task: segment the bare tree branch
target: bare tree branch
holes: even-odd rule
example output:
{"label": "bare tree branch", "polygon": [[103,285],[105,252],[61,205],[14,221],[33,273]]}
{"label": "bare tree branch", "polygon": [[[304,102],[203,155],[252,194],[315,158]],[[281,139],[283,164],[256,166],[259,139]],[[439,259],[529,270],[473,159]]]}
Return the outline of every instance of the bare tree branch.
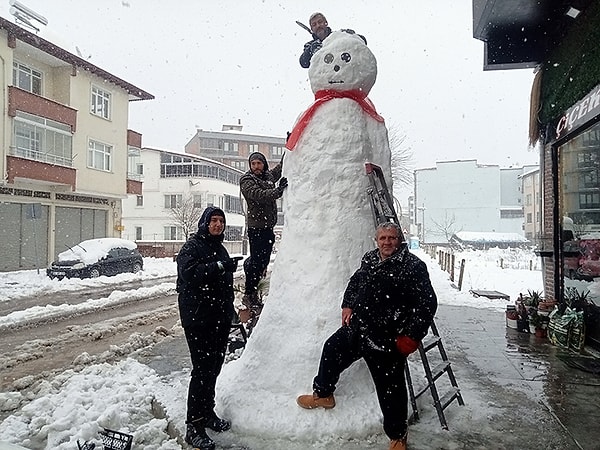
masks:
{"label": "bare tree branch", "polygon": [[169,215],[176,225],[181,227],[186,239],[196,230],[200,218],[203,211],[200,207],[195,204],[193,196],[188,194],[182,200],[176,207],[169,210]]}
{"label": "bare tree branch", "polygon": [[414,180],[414,166],[413,153],[410,147],[406,146],[405,143],[406,135],[401,133],[398,126],[393,125],[388,128],[388,136],[391,153],[391,168],[394,181],[402,185],[412,185]]}
{"label": "bare tree branch", "polygon": [[442,221],[438,222],[432,219],[430,220],[433,225],[433,228],[437,233],[434,234],[440,234],[444,236],[447,242],[449,242],[452,235],[457,232],[456,227],[456,219],[455,215],[449,216],[446,210],[444,217]]}

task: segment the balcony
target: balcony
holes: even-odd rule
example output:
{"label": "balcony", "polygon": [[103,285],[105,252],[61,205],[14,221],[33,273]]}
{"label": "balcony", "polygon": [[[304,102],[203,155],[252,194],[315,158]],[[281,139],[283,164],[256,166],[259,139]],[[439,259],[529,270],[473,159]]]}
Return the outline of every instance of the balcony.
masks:
{"label": "balcony", "polygon": [[70,167],[66,167],[40,161],[33,160],[15,155],[9,155],[7,158],[7,167],[8,183],[14,184],[16,180],[29,180],[40,181],[44,184],[69,186],[72,192],[76,190],[76,170]]}
{"label": "balcony", "polygon": [[77,114],[77,110],[54,101],[31,93],[13,86],[8,87],[9,94],[8,115],[12,117],[16,116],[17,111],[21,111],[56,121],[70,126],[73,134],[76,130]]}

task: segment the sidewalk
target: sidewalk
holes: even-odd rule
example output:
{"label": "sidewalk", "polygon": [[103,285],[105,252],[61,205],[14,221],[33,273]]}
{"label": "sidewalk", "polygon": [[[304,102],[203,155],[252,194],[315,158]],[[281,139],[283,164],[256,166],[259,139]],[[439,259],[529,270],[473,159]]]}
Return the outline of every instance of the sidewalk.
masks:
{"label": "sidewalk", "polygon": [[[420,421],[409,427],[409,450],[535,449],[586,450],[600,449],[597,425],[600,421],[600,375],[570,367],[566,362],[580,356],[554,346],[546,340],[505,327],[505,313],[484,309],[440,305],[436,318],[436,324],[441,335],[465,403],[463,407],[453,401],[444,412],[450,430],[442,430],[428,391],[419,398]],[[189,357],[185,339],[181,336],[174,339],[166,339],[137,358],[166,377],[172,372],[189,367]],[[382,431],[381,436],[364,443],[349,443],[340,447],[366,450],[387,449],[387,441]],[[244,442],[232,442],[231,432],[215,437],[220,449],[234,449],[267,450],[267,447],[246,447]],[[420,360],[411,358],[411,372],[415,386],[420,378]],[[279,444],[269,445],[268,450],[280,448]],[[292,442],[284,448],[296,448]],[[437,384],[443,384],[444,375]]]}

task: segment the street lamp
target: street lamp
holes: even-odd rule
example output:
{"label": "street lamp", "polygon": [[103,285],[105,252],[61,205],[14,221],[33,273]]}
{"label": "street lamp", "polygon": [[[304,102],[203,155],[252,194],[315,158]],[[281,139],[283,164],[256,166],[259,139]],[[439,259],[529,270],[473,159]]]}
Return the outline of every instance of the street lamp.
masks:
{"label": "street lamp", "polygon": [[417,210],[422,212],[421,232],[421,243],[425,243],[425,212],[426,208],[425,207],[423,203],[421,207],[417,207]]}

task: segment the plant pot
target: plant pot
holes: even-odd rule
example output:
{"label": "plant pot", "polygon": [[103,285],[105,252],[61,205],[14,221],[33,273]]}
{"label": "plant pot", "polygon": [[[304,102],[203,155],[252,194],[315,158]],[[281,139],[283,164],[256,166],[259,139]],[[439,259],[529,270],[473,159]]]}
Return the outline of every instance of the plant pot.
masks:
{"label": "plant pot", "polygon": [[547,330],[544,328],[535,328],[535,335],[536,337],[545,338],[547,337]]}

